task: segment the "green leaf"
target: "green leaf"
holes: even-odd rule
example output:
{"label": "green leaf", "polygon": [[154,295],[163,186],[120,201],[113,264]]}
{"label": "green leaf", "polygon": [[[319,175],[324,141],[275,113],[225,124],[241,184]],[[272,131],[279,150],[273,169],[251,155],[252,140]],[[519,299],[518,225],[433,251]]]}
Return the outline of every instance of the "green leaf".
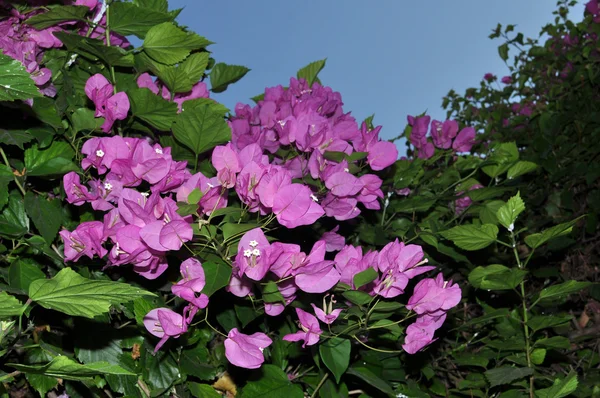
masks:
{"label": "green leaf", "polygon": [[159,12],[130,3],[120,2],[114,2],[109,6],[110,30],[125,36],[134,35],[143,39],[150,28],[161,23],[170,21],[174,18],[164,12]]}
{"label": "green leaf", "polygon": [[155,94],[147,88],[138,89],[130,90],[128,94],[131,104],[131,109],[132,115],[146,122],[152,126],[162,131],[169,131],[177,115],[177,103],[170,102]]}
{"label": "green leaf", "polygon": [[240,236],[244,233],[258,227],[256,224],[250,223],[239,224],[235,223],[226,223],[222,226],[223,236],[225,241],[229,241],[233,238]]}
{"label": "green leaf", "polygon": [[543,363],[546,355],[546,349],[543,349],[540,348],[532,350],[530,358],[531,358],[531,362],[536,365],[539,365]]}
{"label": "green leaf", "polygon": [[326,59],[315,61],[298,70],[297,74],[297,78],[300,79],[302,78],[306,80],[309,86],[310,87],[318,79],[318,75],[320,71],[324,68],[326,63]]}
{"label": "green leaf", "polygon": [[460,366],[476,366],[484,368],[487,368],[488,362],[489,364],[489,360],[483,356],[474,354],[463,354],[459,355],[454,355],[454,362]]}
{"label": "green leaf", "polygon": [[199,344],[194,348],[182,350],[179,360],[180,369],[187,374],[198,378],[202,380],[210,380],[214,379],[219,371],[220,369],[210,364],[210,355],[207,348]]}
{"label": "green leaf", "polygon": [[500,208],[506,204],[500,200],[494,200],[492,201],[488,201],[484,203],[481,207],[479,211],[479,217],[482,223],[487,224],[492,224],[496,225],[499,223],[498,219],[496,215]]}
{"label": "green leaf", "polygon": [[40,396],[45,397],[47,392],[51,390],[57,386],[58,382],[57,378],[36,374],[26,374],[26,378],[29,383],[40,395]]}
{"label": "green leaf", "polygon": [[347,339],[336,337],[327,340],[319,345],[319,352],[323,362],[336,378],[336,382],[339,383],[342,375],[345,373],[349,365],[351,349],[351,342]]}
{"label": "green leaf", "polygon": [[362,366],[357,366],[356,364],[348,369],[347,374],[353,375],[359,378],[365,382],[369,385],[387,394],[392,396],[396,396],[395,392],[387,382],[380,378],[367,368]]}
{"label": "green leaf", "polygon": [[[44,13],[38,14],[26,20],[24,22],[38,30],[42,30],[62,22],[69,21],[85,21],[85,15],[90,11],[88,7],[84,6],[64,5],[66,6],[57,6]],[[111,22],[111,29],[112,27],[112,20]]]}
{"label": "green leaf", "polygon": [[8,236],[12,238],[21,236],[29,230],[29,220],[25,212],[24,203],[20,194],[16,191],[12,191],[9,196],[8,205],[2,212],[0,219],[0,235]]}
{"label": "green leaf", "polygon": [[206,282],[202,292],[203,293],[210,297],[213,293],[228,285],[232,271],[230,266],[221,262],[220,263],[207,261],[202,264]]}
{"label": "green leaf", "polygon": [[103,118],[96,118],[94,115],[94,111],[88,108],[78,108],[72,113],[71,117],[72,125],[76,132],[85,131],[99,131],[103,122]]}
{"label": "green leaf", "polygon": [[500,385],[509,384],[514,381],[525,377],[533,374],[533,369],[526,367],[517,367],[503,366],[488,370],[484,373],[486,377],[489,382],[491,387],[499,386]]}
{"label": "green leaf", "polygon": [[74,154],[73,150],[67,142],[54,141],[50,147],[40,150],[37,144],[26,150],[24,160],[26,171],[28,176],[38,176],[63,174],[79,169],[72,161]]}
{"label": "green leaf", "polygon": [[24,201],[25,205],[25,209],[29,217],[47,243],[51,244],[54,240],[58,232],[62,222],[62,210],[60,201],[55,199],[49,201],[36,194],[31,191],[27,191]]}
{"label": "green leaf", "polygon": [[18,61],[10,57],[0,53],[0,70],[2,70],[2,74],[0,74],[0,101],[6,101],[23,100],[42,96],[39,92],[35,84],[30,75],[22,64]]}
{"label": "green leaf", "polygon": [[270,281],[263,287],[262,294],[263,300],[267,303],[274,303],[279,302],[285,304],[285,300],[278,288],[276,283],[274,281]]}
{"label": "green leaf", "polygon": [[568,338],[561,336],[554,336],[547,338],[543,338],[536,341],[534,345],[536,346],[540,346],[548,348],[563,349],[569,349],[571,346],[570,340]]}
{"label": "green leaf", "polygon": [[525,210],[525,206],[518,191],[517,194],[509,199],[507,203],[498,210],[496,215],[500,223],[501,224],[510,231],[514,231],[514,224],[519,214]]}
{"label": "green leaf", "polygon": [[[494,164],[482,167],[482,171],[489,176],[493,178],[497,177],[508,170],[519,158],[519,152],[515,142],[510,142],[506,143],[502,143],[494,146],[493,151],[488,160]],[[476,189],[472,192],[478,191]]]}
{"label": "green leaf", "polygon": [[61,378],[67,380],[78,380],[76,381],[88,380],[97,375],[131,375],[135,376],[135,374],[117,365],[113,365],[106,362],[101,362],[91,363],[83,365],[65,356],[57,356],[50,363],[43,365],[31,365],[13,364],[9,363],[5,364],[24,373],[40,374],[52,377]]}
{"label": "green leaf", "polygon": [[500,56],[503,61],[507,61],[508,57],[508,52],[509,50],[508,43],[504,43],[498,47],[498,52]]}
{"label": "green leaf", "polygon": [[16,297],[12,296],[5,292],[0,292],[0,318],[8,317],[21,314],[23,309],[23,305]]}
{"label": "green leaf", "polygon": [[199,53],[192,54],[176,67],[169,67],[163,68],[156,73],[159,78],[169,89],[172,93],[185,93],[191,91],[194,85],[201,79],[208,64],[209,58],[209,52],[201,52]]}
{"label": "green leaf", "polygon": [[24,257],[18,259],[11,264],[8,271],[8,283],[12,288],[20,290],[24,292],[28,292],[29,286],[33,281],[40,279],[45,279],[46,275],[40,269],[41,266],[36,262],[29,258]]}
{"label": "green leaf", "polygon": [[286,374],[280,369],[273,365],[263,365],[260,370],[260,378],[251,380],[241,389],[242,398],[303,398],[304,395],[300,386],[291,383]]}
{"label": "green leaf", "polygon": [[528,161],[518,161],[517,163],[509,168],[507,172],[507,179],[513,179],[525,174],[529,173],[533,171],[539,167],[535,163]]}
{"label": "green leaf", "polygon": [[212,43],[208,40],[194,33],[184,31],[170,22],[166,22],[154,26],[147,31],[143,45],[143,50],[148,56],[157,61],[169,65],[173,65],[184,60],[189,55],[191,51],[206,47]]}
{"label": "green leaf", "polygon": [[153,353],[145,345],[140,359],[140,363],[142,370],[142,377],[150,386],[156,389],[168,389],[174,381],[179,377],[179,371],[176,362],[170,352],[164,350]]}
{"label": "green leaf", "polygon": [[353,303],[357,305],[363,305],[367,304],[372,301],[373,298],[368,294],[364,292],[360,291],[349,290],[351,291],[347,291],[343,292],[343,296],[348,300]]}
{"label": "green leaf", "polygon": [[441,234],[444,238],[451,240],[455,245],[462,249],[472,251],[484,248],[496,241],[498,230],[497,226],[490,224],[484,224],[479,226],[473,225],[462,225],[454,227],[450,230],[442,231]]}
{"label": "green leaf", "polygon": [[378,278],[379,274],[374,268],[369,267],[369,268],[354,275],[353,280],[354,288],[357,289],[373,281]]}
{"label": "green leaf", "polygon": [[69,268],[63,268],[54,278],[47,280],[39,280],[32,282],[29,288],[29,298],[45,308],[59,311],[69,315],[91,318],[98,315],[108,312],[111,304],[118,304],[128,302],[143,296],[153,296],[154,294],[124,283],[109,281],[102,281],[86,279]]}
{"label": "green leaf", "polygon": [[220,398],[223,396],[218,393],[213,387],[207,384],[201,384],[193,382],[188,382],[187,384],[191,394],[195,397],[200,398]]}
{"label": "green leaf", "polygon": [[578,216],[578,218],[565,223],[560,224],[543,231],[544,232],[532,234],[525,237],[525,242],[529,247],[533,248],[537,248],[547,242],[555,238],[566,235],[571,233],[573,226],[582,218]]}
{"label": "green leaf", "polygon": [[228,86],[238,81],[248,73],[250,69],[244,66],[236,65],[230,65],[222,63],[215,64],[210,73],[211,91],[218,93],[225,91]]}
{"label": "green leaf", "polygon": [[134,62],[132,51],[131,53],[118,46],[106,46],[102,40],[81,36],[75,33],[71,34],[64,32],[54,32],[54,35],[60,39],[69,51],[76,52],[84,57],[94,61],[100,60],[106,64],[114,66],[132,67]]}
{"label": "green leaf", "polygon": [[535,391],[537,398],[562,398],[567,396],[574,392],[577,389],[578,385],[577,375],[573,373],[562,379],[556,379],[551,387],[543,389],[539,389]]}
{"label": "green leaf", "polygon": [[149,9],[155,11],[165,13],[168,11],[168,1],[166,0],[133,0],[134,4],[140,7]]}
{"label": "green leaf", "polygon": [[526,271],[516,268],[510,269],[502,265],[497,264],[493,264],[488,266],[479,266],[471,271],[468,278],[470,283],[476,288],[488,290],[509,290],[513,289],[521,283],[527,273]]}
{"label": "green leaf", "polygon": [[403,213],[407,213],[411,214],[415,212],[424,212],[428,210],[436,203],[437,199],[435,198],[429,198],[421,196],[417,196],[396,200],[392,203],[391,207],[394,211]]}
{"label": "green leaf", "polygon": [[31,141],[34,137],[27,132],[22,130],[6,130],[0,128],[0,143],[7,145],[12,145],[17,146],[21,149],[24,149],[23,144]]}
{"label": "green leaf", "polygon": [[545,315],[541,316],[535,316],[528,320],[527,325],[535,332],[547,328],[555,327],[561,325],[565,324],[571,321],[572,316],[562,316]]}
{"label": "green leaf", "polygon": [[231,138],[231,131],[224,118],[218,105],[209,104],[204,101],[192,100],[185,103],[184,111],[177,115],[172,129],[176,139],[183,144],[188,147],[197,155],[209,150],[220,144],[228,142]]}
{"label": "green leaf", "polygon": [[539,300],[555,299],[559,297],[564,297],[570,295],[568,294],[576,293],[587,287],[592,284],[589,282],[582,282],[571,280],[562,283],[557,285],[551,286],[542,290],[539,295]]}

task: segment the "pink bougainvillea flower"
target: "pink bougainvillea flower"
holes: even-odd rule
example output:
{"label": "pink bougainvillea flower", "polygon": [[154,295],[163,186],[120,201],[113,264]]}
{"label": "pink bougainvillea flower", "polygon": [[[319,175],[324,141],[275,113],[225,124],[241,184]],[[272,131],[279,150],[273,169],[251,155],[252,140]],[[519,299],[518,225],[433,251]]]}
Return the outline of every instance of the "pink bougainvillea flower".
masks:
{"label": "pink bougainvillea flower", "polygon": [[224,343],[225,347],[225,355],[229,362],[233,365],[248,369],[256,369],[260,367],[264,361],[264,357],[263,353],[264,349],[272,344],[272,340],[268,336],[263,333],[258,332],[251,335],[246,335],[239,332],[237,328],[230,329],[227,338]]}
{"label": "pink bougainvillea flower", "polygon": [[101,127],[103,132],[107,133],[111,130],[113,125],[116,120],[123,120],[126,118],[130,108],[130,104],[129,100],[127,96],[124,92],[119,92],[114,95],[110,97],[106,100],[105,107],[105,121]]}
{"label": "pink bougainvillea flower", "polygon": [[496,77],[491,73],[487,73],[484,75],[484,79],[487,81],[491,81]]}
{"label": "pink bougainvillea flower", "polygon": [[64,261],[77,261],[83,254],[91,259],[96,255],[101,258],[107,254],[107,250],[102,245],[104,224],[99,221],[90,221],[79,224],[75,230],[71,232],[64,230],[59,232],[64,244]]}
{"label": "pink bougainvillea flower", "polygon": [[326,241],[326,251],[329,252],[338,251],[343,249],[345,245],[345,238],[341,235],[337,233],[339,229],[339,225],[330,231],[323,233],[320,240]]}
{"label": "pink bougainvillea flower", "polygon": [[387,141],[379,141],[374,144],[370,147],[368,151],[367,162],[372,170],[378,171],[386,168],[393,164],[398,158],[398,151],[396,146],[394,143]]}
{"label": "pink bougainvillea flower", "polygon": [[433,143],[429,141],[428,141],[419,149],[418,156],[418,157],[425,160],[431,158],[435,152],[435,148]]}
{"label": "pink bougainvillea flower", "polygon": [[239,275],[245,275],[249,278],[256,281],[261,281],[269,270],[271,264],[269,259],[270,255],[270,245],[264,234],[260,228],[255,228],[245,233],[238,245],[238,252],[235,259],[235,263],[239,270]]}
{"label": "pink bougainvillea flower", "polygon": [[461,299],[461,289],[451,281],[444,281],[441,272],[435,279],[429,278],[421,280],[415,287],[412,297],[410,298],[406,307],[409,310],[415,311],[418,314],[437,314],[441,311],[446,311],[457,305]]}
{"label": "pink bougainvillea flower", "polygon": [[454,140],[452,144],[452,148],[457,152],[469,152],[474,144],[476,135],[475,129],[472,127],[464,127],[458,134]]}
{"label": "pink bougainvillea flower", "polygon": [[322,333],[318,319],[314,316],[301,309],[296,308],[296,312],[299,320],[301,330],[297,331],[296,333],[285,335],[281,340],[294,342],[295,341],[304,341],[302,348],[316,344],[319,340]]}
{"label": "pink bougainvillea flower", "polygon": [[205,308],[208,304],[208,296],[201,293],[201,292],[205,285],[205,274],[201,262],[194,258],[190,258],[181,263],[180,272],[183,279],[181,280],[171,287],[171,290],[173,294],[184,299],[199,308]]}
{"label": "pink bougainvillea flower", "polygon": [[442,325],[446,317],[445,313],[438,316],[429,316],[427,315],[418,317],[417,321],[407,327],[404,343],[402,346],[405,351],[409,354],[414,354],[435,341],[434,336],[435,331]]}
{"label": "pink bougainvillea flower", "polygon": [[351,196],[355,195],[363,188],[363,184],[358,178],[346,171],[342,171],[333,174],[327,177],[325,181],[325,186],[330,190],[333,195],[340,197]]}
{"label": "pink bougainvillea flower", "polygon": [[235,186],[236,178],[236,174],[242,170],[237,152],[233,150],[231,143],[229,143],[225,146],[218,146],[213,149],[212,158],[211,160],[213,165],[217,171],[217,177],[222,186],[228,188],[232,188]]}
{"label": "pink bougainvillea flower", "polygon": [[156,346],[154,352],[157,352],[166,342],[170,337],[177,338],[187,331],[187,325],[184,320],[183,316],[167,308],[158,308],[150,311],[143,319],[144,325],[150,334],[160,338],[159,342]]}
{"label": "pink bougainvillea flower", "polygon": [[316,197],[307,186],[300,184],[291,184],[281,188],[275,195],[273,202],[273,211],[276,215],[279,223],[288,228],[293,228],[303,225],[309,225],[313,223],[325,213],[322,207],[315,201]]}
{"label": "pink bougainvillea flower", "polygon": [[328,305],[326,301],[326,296],[323,299],[323,308],[318,308],[315,304],[311,304],[314,310],[315,314],[320,321],[326,324],[332,324],[338,317],[342,310],[343,309],[332,309],[334,302],[333,296],[330,300]]}
{"label": "pink bougainvillea flower", "polygon": [[431,134],[435,147],[442,149],[449,149],[452,143],[452,139],[457,135],[459,126],[457,122],[452,120],[447,120],[442,123],[442,122],[435,120],[431,122]]}
{"label": "pink bougainvillea flower", "polygon": [[67,197],[67,202],[79,206],[89,201],[93,200],[97,197],[91,194],[86,187],[81,184],[80,176],[74,172],[69,172],[63,176],[63,186],[65,190]]}
{"label": "pink bougainvillea flower", "polygon": [[426,135],[429,129],[430,120],[431,120],[430,116],[426,116],[416,117],[409,116],[408,119],[409,123],[412,127],[411,133],[409,139],[412,145],[419,149],[423,147],[427,141]]}
{"label": "pink bougainvillea flower", "polygon": [[501,82],[504,84],[508,84],[507,85],[512,83],[512,81],[513,81],[511,76],[505,76],[501,78]]}
{"label": "pink bougainvillea flower", "polygon": [[112,126],[116,120],[125,120],[130,107],[129,99],[124,92],[120,92],[113,95],[113,87],[103,75],[99,74],[95,74],[86,81],[85,92],[88,97],[94,104],[96,108],[95,117],[104,117],[105,121],[102,126],[102,130],[107,134],[112,128]]}

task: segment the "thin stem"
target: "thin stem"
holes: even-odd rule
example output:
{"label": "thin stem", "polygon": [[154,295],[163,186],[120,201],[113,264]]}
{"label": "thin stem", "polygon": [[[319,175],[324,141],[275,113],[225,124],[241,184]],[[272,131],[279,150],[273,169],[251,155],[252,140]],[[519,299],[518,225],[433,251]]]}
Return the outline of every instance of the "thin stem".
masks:
{"label": "thin stem", "polygon": [[210,324],[208,320],[208,307],[206,307],[205,312],[205,316],[204,320],[207,325],[214,331],[218,334],[226,338],[228,337],[228,336],[221,332]]}
{"label": "thin stem", "polygon": [[[533,369],[531,358],[531,354],[530,337],[528,323],[528,310],[525,291],[525,280],[523,279],[520,284],[520,289],[523,312],[523,325],[525,337],[526,349],[526,355],[527,363],[529,368]],[[519,269],[523,269],[525,265],[521,262],[516,246],[516,240],[514,232],[510,230],[512,245],[513,253],[517,262]],[[534,376],[532,375],[529,380],[529,394],[530,398],[534,398]]]}
{"label": "thin stem", "polygon": [[[4,162],[9,169],[13,169],[12,168],[9,162],[3,149],[0,146],[0,153],[2,157]],[[19,181],[18,181],[17,177],[13,172],[13,178],[19,189],[23,195],[24,197],[26,194],[26,193],[23,187]]]}
{"label": "thin stem", "polygon": [[[110,14],[109,10],[110,4],[109,2],[106,2],[106,22],[105,33],[106,43],[109,48],[111,46],[110,37]],[[117,84],[116,80],[114,67],[110,64],[111,79],[112,77],[113,87],[113,94],[117,94]]]}
{"label": "thin stem", "polygon": [[314,398],[316,397],[319,390],[325,382],[327,379],[329,375],[329,373],[326,373],[325,375],[318,384],[310,397],[310,398]]}
{"label": "thin stem", "polygon": [[368,345],[360,340],[358,337],[354,336],[352,336],[354,339],[362,345],[371,350],[383,353],[400,353],[405,352],[402,350],[388,350],[378,349]]}

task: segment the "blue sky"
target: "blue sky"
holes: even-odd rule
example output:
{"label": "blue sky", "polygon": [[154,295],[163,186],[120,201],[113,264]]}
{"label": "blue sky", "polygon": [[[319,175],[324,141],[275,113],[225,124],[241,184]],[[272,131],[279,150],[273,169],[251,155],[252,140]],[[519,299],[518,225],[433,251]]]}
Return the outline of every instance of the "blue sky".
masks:
{"label": "blue sky", "polygon": [[[555,0],[431,0],[427,1],[389,0],[370,1],[340,0],[319,1],[315,0],[294,1],[278,0],[232,1],[169,0],[170,8],[185,7],[178,20],[215,43],[209,47],[218,62],[244,65],[252,69],[241,81],[229,87],[225,93],[212,96],[232,109],[239,102],[252,103],[249,98],[262,92],[265,86],[286,85],[299,68],[315,60],[327,58],[327,65],[320,75],[322,82],[342,94],[345,111],[350,111],[360,121],[375,112],[375,123],[383,126],[381,137],[388,139],[397,135],[405,127],[407,114],[417,114],[426,110],[435,118],[443,118],[445,114],[441,108],[441,99],[452,88],[462,93],[466,88],[478,85],[484,73],[489,72],[502,76],[509,71],[497,54],[497,46],[502,43],[487,38],[496,23],[517,25],[516,31],[522,31],[528,37],[537,37],[541,27],[553,19]],[[584,6],[578,5],[571,19],[580,20]]]}

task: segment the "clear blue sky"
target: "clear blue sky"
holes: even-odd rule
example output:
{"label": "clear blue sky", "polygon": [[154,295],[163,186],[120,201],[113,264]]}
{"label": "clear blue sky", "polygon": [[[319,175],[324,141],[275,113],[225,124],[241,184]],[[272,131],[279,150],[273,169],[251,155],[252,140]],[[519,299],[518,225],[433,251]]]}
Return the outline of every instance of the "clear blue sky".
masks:
{"label": "clear blue sky", "polygon": [[[498,56],[497,47],[501,42],[488,39],[491,30],[497,23],[517,25],[516,31],[522,31],[528,37],[537,37],[541,27],[553,19],[555,0],[386,0],[370,1],[348,0],[299,0],[211,1],[189,0],[169,0],[170,8],[185,7],[178,20],[215,43],[209,47],[218,62],[244,65],[252,69],[241,81],[229,87],[225,93],[212,96],[232,109],[237,102],[252,103],[249,98],[262,92],[265,86],[285,85],[298,69],[311,61],[327,58],[327,67],[319,74],[323,83],[342,93],[345,111],[350,111],[360,121],[372,113],[376,114],[375,123],[383,125],[382,138],[392,138],[406,126],[406,114],[417,114],[427,110],[433,117],[444,118],[440,100],[452,88],[460,92],[477,85],[486,71],[501,77],[509,72]],[[584,6],[578,4],[571,18],[580,21]]]}

